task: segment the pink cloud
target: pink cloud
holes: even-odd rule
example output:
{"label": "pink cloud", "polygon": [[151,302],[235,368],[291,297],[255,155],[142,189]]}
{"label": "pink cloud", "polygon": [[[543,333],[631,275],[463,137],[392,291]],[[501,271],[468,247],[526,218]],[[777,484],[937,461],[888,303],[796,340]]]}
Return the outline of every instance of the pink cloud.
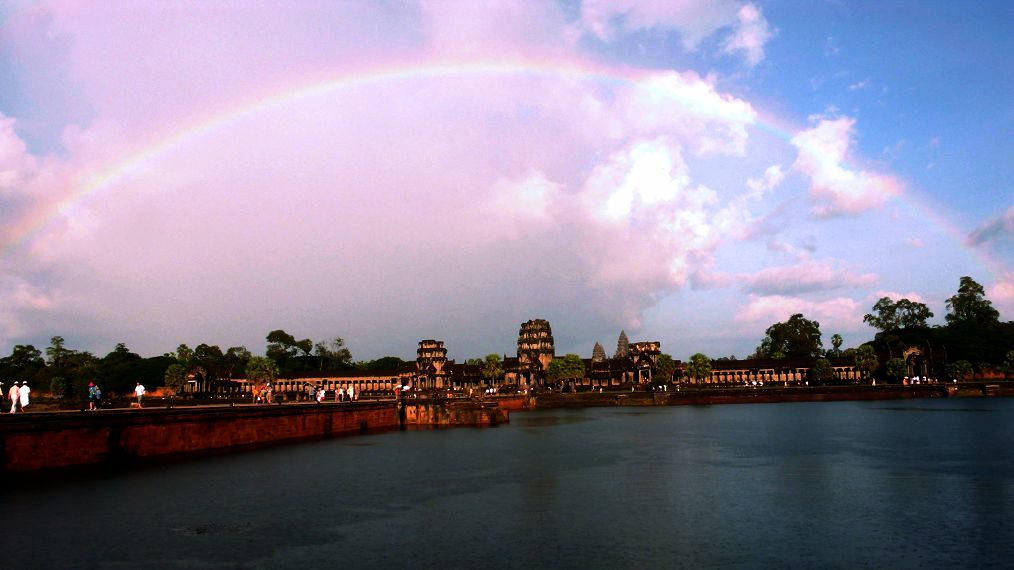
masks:
{"label": "pink cloud", "polygon": [[836,119],[821,118],[814,127],[799,132],[790,141],[799,150],[793,168],[810,178],[810,197],[815,204],[812,211],[817,215],[823,217],[858,214],[864,211],[880,207],[889,198],[900,194],[903,190],[902,183],[890,176],[863,170],[858,170],[848,164],[855,132],[853,119],[844,116]]}
{"label": "pink cloud", "polygon": [[881,298],[886,297],[896,302],[902,299],[907,299],[914,302],[917,302],[926,304],[927,300],[921,295],[915,292],[901,293],[890,291],[879,290],[868,296],[868,301],[870,301],[871,305]]}
{"label": "pink cloud", "polygon": [[814,261],[804,257],[794,266],[770,267],[753,274],[740,276],[740,280],[746,290],[766,295],[779,295],[860,287],[876,282],[878,278],[874,273],[859,274],[833,261]]}
{"label": "pink cloud", "polygon": [[777,295],[770,296],[750,295],[747,304],[739,309],[734,321],[745,323],[758,323],[766,325],[786,321],[792,314],[801,313],[808,319],[818,320],[825,332],[832,329],[846,331],[856,330],[862,322],[862,307],[852,298],[838,297],[821,301],[810,301],[797,297]]}
{"label": "pink cloud", "polygon": [[1009,271],[998,277],[996,281],[986,289],[987,297],[995,306],[1001,314],[1001,320],[1014,320],[1014,271]]}

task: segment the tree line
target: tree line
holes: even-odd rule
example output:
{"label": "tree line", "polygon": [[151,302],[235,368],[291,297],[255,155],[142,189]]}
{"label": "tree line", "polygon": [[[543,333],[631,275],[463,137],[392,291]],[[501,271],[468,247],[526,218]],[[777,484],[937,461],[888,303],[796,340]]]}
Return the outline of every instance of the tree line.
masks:
{"label": "tree line", "polygon": [[[863,320],[878,330],[872,341],[842,351],[842,337],[838,333],[831,336],[831,348],[824,349],[819,322],[798,314],[767,328],[759,346],[749,358],[814,358],[810,376],[817,383],[834,380],[829,358],[850,358],[864,375],[898,382],[907,370],[902,351],[911,346],[925,347],[927,366],[937,378],[964,378],[993,369],[1014,375],[1014,322],[1000,322],[999,313],[986,298],[984,288],[967,275],[961,278],[957,293],[946,300],[946,325],[927,325],[934,313],[923,303],[905,299],[880,298]],[[64,396],[85,396],[89,382],[96,382],[107,392],[128,393],[138,381],[150,388],[165,385],[177,391],[188,381],[195,381],[200,389],[211,389],[216,382],[242,376],[255,380],[274,379],[277,375],[395,370],[406,362],[399,357],[387,356],[370,361],[356,361],[340,335],[319,341],[300,339],[280,329],[267,333],[265,357],[254,356],[244,345],[223,349],[205,342],[193,348],[181,343],[175,351],[146,359],[120,343],[105,357],[67,347],[63,337],[53,336],[43,351],[30,344],[14,346],[10,355],[0,359],[0,381],[27,380],[34,386]],[[569,354],[553,360],[545,374],[551,383],[564,383],[583,377],[585,368],[579,355]],[[489,354],[483,359],[468,359],[465,364],[480,366],[481,375],[492,385],[504,376],[503,362],[498,354]],[[684,371],[692,378],[703,379],[711,375],[711,359],[699,352],[688,359]],[[657,357],[654,376],[657,383],[671,380],[678,367],[670,354]],[[630,343],[622,330],[614,357],[626,357]],[[605,359],[605,352],[597,342],[592,359]],[[715,359],[736,359],[732,356]]]}
{"label": "tree line", "polygon": [[298,340],[292,335],[280,329],[267,333],[265,357],[255,356],[244,346],[230,347],[223,351],[218,345],[202,343],[192,348],[186,344],[179,345],[176,350],[159,356],[144,358],[120,343],[106,356],[98,356],[90,352],[69,348],[61,335],[52,337],[49,345],[42,350],[30,344],[14,346],[10,355],[0,359],[0,381],[27,381],[36,388],[50,391],[59,397],[85,397],[90,381],[99,384],[105,393],[129,393],[137,381],[149,388],[165,385],[178,393],[187,382],[195,381],[199,390],[210,390],[218,382],[237,377],[252,377],[271,380],[281,374],[336,373],[355,370],[368,371],[396,369],[405,362],[400,357],[390,356],[368,361],[354,361],[345,341],[339,336],[316,342],[306,339]]}

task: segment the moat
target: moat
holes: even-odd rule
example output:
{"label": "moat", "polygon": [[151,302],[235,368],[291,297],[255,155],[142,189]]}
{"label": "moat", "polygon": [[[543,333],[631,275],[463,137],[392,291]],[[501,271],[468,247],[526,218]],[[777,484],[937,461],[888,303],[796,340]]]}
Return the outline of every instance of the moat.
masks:
{"label": "moat", "polygon": [[690,567],[739,566],[784,567],[997,567],[1009,564],[1014,503],[1013,400],[1009,398],[944,398],[869,402],[786,403],[770,405],[587,408],[541,410],[512,414],[510,424],[496,428],[384,433],[343,438],[57,480],[24,481],[6,489],[0,532],[19,541],[4,562],[10,568],[122,568],[490,567]]}

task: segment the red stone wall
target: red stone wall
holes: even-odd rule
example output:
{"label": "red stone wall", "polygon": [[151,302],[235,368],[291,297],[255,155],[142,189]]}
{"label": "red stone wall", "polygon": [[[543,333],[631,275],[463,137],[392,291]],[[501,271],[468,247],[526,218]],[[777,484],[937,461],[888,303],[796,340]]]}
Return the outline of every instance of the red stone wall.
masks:
{"label": "red stone wall", "polygon": [[324,405],[194,408],[176,410],[141,410],[36,416],[28,414],[0,423],[0,436],[3,471],[11,473],[94,464],[111,461],[197,454],[239,447],[251,447],[286,441],[323,438],[372,430],[397,429],[399,425],[395,404]]}

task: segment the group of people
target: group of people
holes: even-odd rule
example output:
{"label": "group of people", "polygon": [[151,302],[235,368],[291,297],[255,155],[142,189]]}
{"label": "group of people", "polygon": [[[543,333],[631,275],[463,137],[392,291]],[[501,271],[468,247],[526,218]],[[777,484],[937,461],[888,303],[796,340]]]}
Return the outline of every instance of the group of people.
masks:
{"label": "group of people", "polygon": [[[15,381],[14,383],[6,394],[6,397],[10,399],[11,403],[11,407],[9,413],[16,413],[19,411],[24,412],[30,401],[30,394],[31,390],[28,385],[28,381]],[[0,394],[2,394],[2,383],[0,383]]]}
{"label": "group of people", "polygon": [[252,390],[253,403],[264,403],[268,404],[272,403],[273,395],[273,387],[271,383],[267,383],[262,386],[254,386]]}

